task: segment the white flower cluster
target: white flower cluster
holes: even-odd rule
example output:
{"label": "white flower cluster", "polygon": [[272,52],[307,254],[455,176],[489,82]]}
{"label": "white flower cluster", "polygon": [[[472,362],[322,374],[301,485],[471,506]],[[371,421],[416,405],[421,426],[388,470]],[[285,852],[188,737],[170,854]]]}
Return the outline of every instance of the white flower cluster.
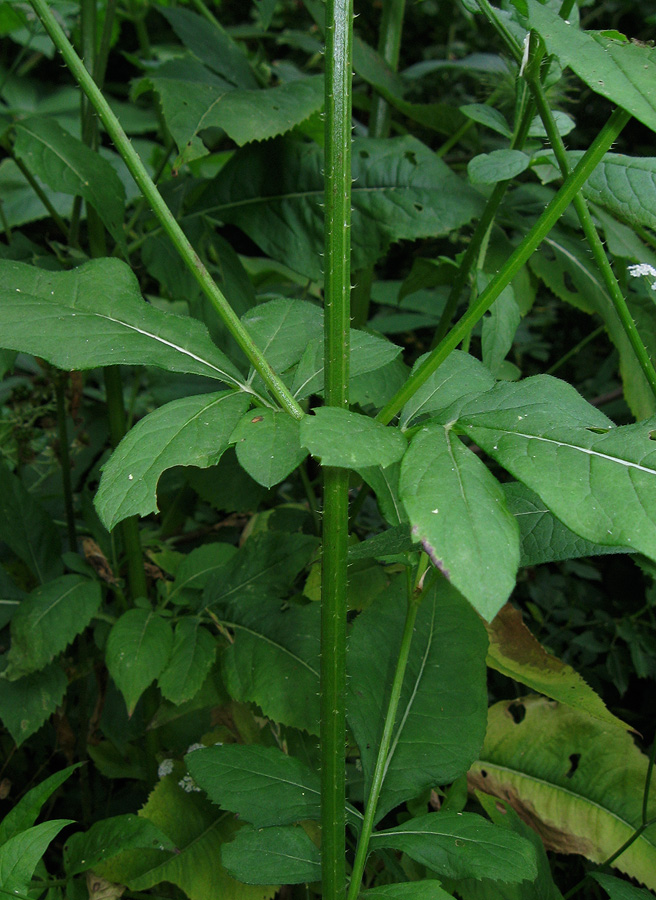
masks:
{"label": "white flower cluster", "polygon": [[650,277],[655,279],[651,285],[651,289],[656,291],[656,268],[650,264],[640,263],[628,267],[627,272],[633,277]]}
{"label": "white flower cluster", "polygon": [[173,759],[163,759],[158,768],[158,777],[161,779],[167,776],[172,772],[174,765]]}
{"label": "white flower cluster", "polygon": [[197,785],[191,776],[187,774],[178,782],[179,786],[187,793],[196,792],[201,792],[202,789]]}

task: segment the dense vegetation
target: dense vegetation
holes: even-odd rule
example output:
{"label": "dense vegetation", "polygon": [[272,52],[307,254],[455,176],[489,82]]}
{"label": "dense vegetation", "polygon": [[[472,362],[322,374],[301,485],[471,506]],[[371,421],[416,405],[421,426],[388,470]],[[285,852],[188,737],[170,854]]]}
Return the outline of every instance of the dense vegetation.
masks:
{"label": "dense vegetation", "polygon": [[0,798],[0,896],[54,900],[129,898],[391,900],[560,900],[564,897],[643,900],[656,891],[656,789],[653,784],[656,659],[656,157],[656,53],[649,42],[656,16],[631,0],[502,0],[389,0],[350,7],[348,0],[192,0],[32,0],[0,3]]}

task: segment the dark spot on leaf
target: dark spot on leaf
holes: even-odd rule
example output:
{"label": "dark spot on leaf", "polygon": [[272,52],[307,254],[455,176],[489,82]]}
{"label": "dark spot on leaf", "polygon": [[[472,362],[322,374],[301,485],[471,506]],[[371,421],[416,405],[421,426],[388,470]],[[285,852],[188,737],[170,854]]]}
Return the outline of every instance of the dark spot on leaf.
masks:
{"label": "dark spot on leaf", "polygon": [[263,421],[263,416],[260,415],[255,417],[250,421],[253,423],[257,423]]}
{"label": "dark spot on leaf", "polygon": [[513,702],[508,707],[508,711],[516,725],[519,724],[524,720],[526,712],[525,707],[522,703],[518,702]]}
{"label": "dark spot on leaf", "polygon": [[423,206],[422,204],[415,202],[414,205],[415,210],[419,212],[422,212],[424,207]]}
{"label": "dark spot on leaf", "polygon": [[365,150],[360,150],[359,153],[360,158],[367,159],[369,158],[369,153]]}
{"label": "dark spot on leaf", "polygon": [[280,109],[280,107],[274,105],[272,108],[275,111],[279,111]]}
{"label": "dark spot on leaf", "polygon": [[574,282],[570,273],[566,271],[563,274],[563,279],[564,285],[567,290],[572,293],[576,293],[577,291],[576,286]]}
{"label": "dark spot on leaf", "polygon": [[405,158],[413,165],[417,165],[417,162],[415,154],[413,151],[406,151],[404,154]]}
{"label": "dark spot on leaf", "polygon": [[480,772],[482,778],[487,778],[488,774],[486,770],[481,770],[481,774]]}
{"label": "dark spot on leaf", "polygon": [[648,437],[651,440],[656,440],[656,430],[649,432]]}
{"label": "dark spot on leaf", "polygon": [[582,755],[578,753],[569,755],[570,767],[566,774],[566,778],[571,778],[577,770],[581,756]]}
{"label": "dark spot on leaf", "polygon": [[495,805],[497,810],[504,815],[507,814],[507,810],[503,804],[501,802],[497,801]]}

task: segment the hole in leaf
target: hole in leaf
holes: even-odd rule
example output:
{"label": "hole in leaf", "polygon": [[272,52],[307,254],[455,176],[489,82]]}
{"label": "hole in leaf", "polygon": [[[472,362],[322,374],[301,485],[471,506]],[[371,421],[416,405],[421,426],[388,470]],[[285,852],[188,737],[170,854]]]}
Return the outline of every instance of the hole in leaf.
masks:
{"label": "hole in leaf", "polygon": [[481,777],[486,779],[488,774],[486,770],[481,770]]}
{"label": "hole in leaf", "polygon": [[548,244],[543,244],[540,253],[546,258],[551,261],[555,260],[556,256],[554,249]]}
{"label": "hole in leaf", "polygon": [[417,165],[417,162],[415,154],[413,151],[406,151],[404,154],[405,158],[413,165]]}
{"label": "hole in leaf", "polygon": [[516,702],[509,705],[508,711],[516,725],[519,724],[524,720],[526,712],[525,707],[522,703]]}
{"label": "hole in leaf", "polygon": [[365,150],[360,150],[359,153],[360,158],[367,159],[369,158],[369,153]]}
{"label": "hole in leaf", "polygon": [[651,440],[656,440],[656,430],[649,432],[648,437]]}
{"label": "hole in leaf", "polygon": [[578,752],[570,755],[569,759],[570,763],[570,767],[566,774],[566,778],[571,778],[577,770],[581,756]]}
{"label": "hole in leaf", "polygon": [[422,204],[415,202],[414,205],[415,210],[419,212],[422,212],[424,207],[423,206]]}
{"label": "hole in leaf", "polygon": [[576,293],[577,291],[576,286],[574,282],[570,273],[566,271],[563,274],[563,279],[564,285],[567,290],[572,293]]}

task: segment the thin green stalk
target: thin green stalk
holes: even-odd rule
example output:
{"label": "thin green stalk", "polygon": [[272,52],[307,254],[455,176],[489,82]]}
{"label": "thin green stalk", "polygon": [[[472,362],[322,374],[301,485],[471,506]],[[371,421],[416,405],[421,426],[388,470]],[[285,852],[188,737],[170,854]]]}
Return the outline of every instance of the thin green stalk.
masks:
{"label": "thin green stalk", "polygon": [[54,208],[48,197],[22,161],[16,157],[11,149],[7,144],[3,143],[3,147],[11,155],[12,159],[23,176],[46,209],[50,218],[51,218],[63,235],[68,243],[75,244],[75,241],[71,241],[69,230],[66,224]]}
{"label": "thin green stalk", "polygon": [[68,377],[68,373],[55,372],[54,381],[57,412],[58,440],[58,453],[62,476],[62,482],[65,512],[68,542],[70,551],[77,552],[77,538],[71,478],[71,466],[69,450],[69,442],[66,415],[65,383]]}
{"label": "thin green stalk", "polygon": [[594,340],[605,331],[605,326],[601,325],[580,341],[552,365],[544,374],[552,375],[574,356],[578,354],[582,349]]}
{"label": "thin green stalk", "polygon": [[407,666],[417,613],[421,602],[421,592],[414,590],[409,586],[407,607],[403,633],[382,734],[375,765],[370,792],[367,799],[364,819],[359,839],[350,882],[347,900],[356,900],[362,886],[362,879],[369,849],[369,843],[374,825],[378,802],[385,777],[393,754],[390,750],[393,736],[397,712]]}
{"label": "thin green stalk", "polygon": [[473,304],[418,369],[378,414],[376,418],[385,424],[391,421],[414,394],[426,381],[480,319],[541,243],[565,211],[582,186],[610,148],[632,116],[623,109],[616,109],[571,174],[565,181],[556,195],[513,253]]}
{"label": "thin green stalk", "polygon": [[[397,70],[399,57],[406,0],[383,0],[383,8],[379,33],[378,52],[393,71]],[[377,94],[373,97],[369,121],[369,136],[374,137],[386,137],[389,133],[391,121],[389,104],[384,98]]]}
{"label": "thin green stalk", "polygon": [[[652,392],[656,397],[656,371],[638,331],[625,299],[613,271],[593,221],[586,201],[581,194],[576,194],[573,199],[573,205],[596,264],[599,270],[618,319]],[[531,61],[526,68],[525,77],[532,92],[535,103],[562,174],[566,179],[571,173],[566,151],[544,91],[537,68]],[[540,61],[544,53],[538,51],[537,56]]]}
{"label": "thin green stalk", "polygon": [[164,201],[122,128],[118,120],[51,12],[45,0],[29,0],[32,6],[76,80],[91,102],[131,174],[178,253],[221,318],[250,363],[256,370],[282,408],[297,420],[303,417],[302,409],[278,375],[274,372],[214,281]]}
{"label": "thin green stalk", "polygon": [[[323,471],[324,489],[324,508],[322,554],[321,655],[321,762],[322,886],[324,900],[344,900],[346,879],[345,858],[345,662],[347,594],[348,510],[348,469],[325,467]],[[325,146],[324,186],[325,190],[325,398],[327,406],[348,408],[350,333],[351,124],[352,23],[353,19],[352,0],[328,0],[326,5]]]}
{"label": "thin green stalk", "polygon": [[[138,526],[138,518],[134,516],[124,520],[120,525],[128,567],[128,578],[131,596],[133,601],[138,597],[147,597],[147,587]],[[122,383],[119,367],[109,366],[103,369],[107,399],[107,407],[112,447],[116,447],[126,432],[126,425]]]}

